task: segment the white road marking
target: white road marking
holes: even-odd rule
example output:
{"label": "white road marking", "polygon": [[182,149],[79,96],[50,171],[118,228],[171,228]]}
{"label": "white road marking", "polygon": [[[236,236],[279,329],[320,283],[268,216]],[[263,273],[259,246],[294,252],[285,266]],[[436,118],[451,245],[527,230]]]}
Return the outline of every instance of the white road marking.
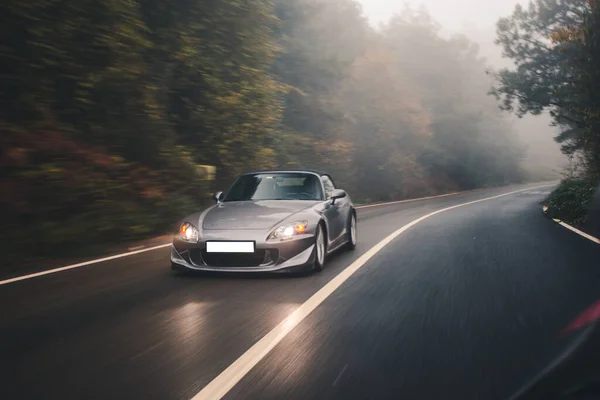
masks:
{"label": "white road marking", "polygon": [[[40,272],[21,276],[1,281],[0,282],[0,286],[16,282],[56,273],[102,262],[129,256],[145,252],[164,248],[171,245],[169,242],[168,244],[160,245],[145,249],[139,250],[136,248],[132,248],[129,250],[137,250],[119,254],[113,256],[96,259],[72,265],[57,268],[50,270]],[[361,206],[356,206],[357,209],[374,207],[411,202],[444,197],[451,196],[462,193],[469,193],[467,192],[454,192],[455,193],[420,198],[403,200],[394,202],[383,203]],[[543,185],[546,186],[554,186],[552,185]]]}
{"label": "white road marking", "polygon": [[382,203],[373,204],[369,205],[357,206],[354,208],[359,209],[377,207],[381,206],[397,204],[412,202],[430,199],[440,198],[444,197],[451,196],[463,193],[468,193],[466,192],[455,192],[451,193],[440,195],[425,197],[421,198],[409,199],[398,201]]}
{"label": "white road marking", "polygon": [[112,260],[137,254],[154,250],[160,249],[171,246],[171,243],[140,250],[134,251],[111,256],[99,259],[92,260],[80,263],[58,268],[54,269],[31,274],[21,276],[1,281],[0,282],[0,286],[12,283],[37,277],[56,273],[77,268],[102,262]]}
{"label": "white road marking", "polygon": [[559,225],[560,225],[586,238],[595,243],[600,244],[600,239],[599,239],[580,230],[562,221],[558,220],[555,221],[559,223]]}
{"label": "white road marking", "polygon": [[[566,228],[595,243],[600,244],[600,239],[599,239],[580,230],[556,218],[552,218],[553,221]],[[548,208],[547,206],[543,206],[543,213],[547,213]]]}
{"label": "white road marking", "polygon": [[[1,281],[0,282],[0,286],[16,282],[30,279],[42,276],[56,273],[102,262],[129,256],[148,251],[151,251],[164,248],[170,246],[170,243],[145,249],[137,250],[144,247],[142,246],[128,249],[133,251],[112,256],[88,261],[72,265],[61,267],[54,269],[21,276]],[[456,193],[453,193],[441,195],[422,198],[402,200],[402,201],[369,205],[356,207],[357,209],[361,208],[374,207],[423,200],[454,195],[461,192]]]}
{"label": "white road marking", "polygon": [[523,194],[530,195],[540,195],[540,194],[544,195],[548,195],[552,192],[548,191],[525,191],[527,192],[523,192]]}
{"label": "white road marking", "polygon": [[316,308],[374,256],[397,237],[410,228],[430,217],[447,211],[481,202],[492,200],[528,190],[535,189],[553,185],[544,185],[531,188],[518,190],[445,208],[428,214],[412,221],[391,234],[377,244],[343,270],[274,328],[264,336],[194,396],[191,400],[218,400],[222,398],[255,366],[302,321]]}

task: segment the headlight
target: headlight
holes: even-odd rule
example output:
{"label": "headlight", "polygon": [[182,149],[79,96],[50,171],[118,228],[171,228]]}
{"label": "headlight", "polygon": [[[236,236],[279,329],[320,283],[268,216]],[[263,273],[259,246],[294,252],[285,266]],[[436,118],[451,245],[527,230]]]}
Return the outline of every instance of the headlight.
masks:
{"label": "headlight", "polygon": [[179,238],[184,241],[189,242],[197,242],[199,238],[198,230],[197,230],[195,226],[188,222],[184,222],[180,227],[179,232]]}
{"label": "headlight", "polygon": [[298,235],[305,233],[307,226],[307,221],[298,221],[291,224],[281,226],[276,229],[269,235],[268,240],[290,240],[293,236]]}

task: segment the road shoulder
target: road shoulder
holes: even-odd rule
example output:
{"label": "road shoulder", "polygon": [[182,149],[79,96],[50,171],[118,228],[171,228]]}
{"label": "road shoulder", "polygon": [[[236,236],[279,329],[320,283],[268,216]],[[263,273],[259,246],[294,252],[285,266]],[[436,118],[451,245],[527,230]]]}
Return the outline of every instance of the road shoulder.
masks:
{"label": "road shoulder", "polygon": [[552,219],[553,221],[578,235],[583,237],[595,243],[600,244],[600,239],[573,226],[559,219],[550,217],[548,214],[548,207],[543,205],[542,209],[545,215]]}

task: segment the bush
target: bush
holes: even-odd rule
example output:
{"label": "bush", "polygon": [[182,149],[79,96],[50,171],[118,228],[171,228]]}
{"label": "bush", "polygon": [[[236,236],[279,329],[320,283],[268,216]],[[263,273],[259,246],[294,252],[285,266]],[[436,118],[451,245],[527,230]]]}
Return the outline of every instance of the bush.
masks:
{"label": "bush", "polygon": [[547,212],[550,217],[562,220],[570,224],[576,225],[580,225],[585,222],[589,205],[594,195],[596,189],[597,183],[594,179],[569,179],[563,180],[559,186],[548,197],[545,202],[548,208]]}
{"label": "bush", "polygon": [[197,174],[197,167],[186,152],[180,148],[156,155],[153,166],[126,160],[120,156],[109,153],[105,147],[89,145],[74,139],[67,133],[47,130],[23,132],[6,129],[0,140],[0,163],[3,167],[0,177],[0,220],[0,240],[3,266],[39,258],[87,255],[97,247],[99,252],[108,245],[143,239],[171,231],[173,224],[190,212],[200,209],[208,200],[209,183]]}

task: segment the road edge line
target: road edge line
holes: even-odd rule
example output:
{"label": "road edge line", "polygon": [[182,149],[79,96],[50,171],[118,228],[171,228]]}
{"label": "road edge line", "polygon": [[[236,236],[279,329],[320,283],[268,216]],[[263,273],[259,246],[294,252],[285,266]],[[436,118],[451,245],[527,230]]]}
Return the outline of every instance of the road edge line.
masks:
{"label": "road edge line", "polygon": [[274,328],[262,337],[231,364],[193,396],[191,400],[220,400],[226,395],[301,322],[333,293],[358,270],[365,266],[367,262],[391,242],[407,230],[428,218],[438,214],[458,208],[511,195],[518,193],[543,187],[554,186],[549,184],[530,188],[522,189],[482,199],[472,201],[448,207],[429,213],[406,224],[377,243],[333,278],[289,315]]}
{"label": "road edge line", "polygon": [[[600,244],[600,239],[586,233],[559,219],[551,218],[553,221],[560,225],[581,236],[595,243]],[[543,206],[543,212],[547,215],[548,206]]]}
{"label": "road edge line", "polygon": [[379,203],[367,205],[357,206],[354,208],[359,209],[377,207],[382,206],[399,204],[424,200],[440,198],[445,197],[452,196],[464,193],[469,193],[467,192],[454,192],[450,193],[439,195],[425,197],[412,199],[408,199],[397,201],[383,203]]}
{"label": "road edge line", "polygon": [[171,246],[171,242],[167,244],[161,245],[148,248],[115,255],[70,265],[40,272],[20,276],[0,281],[0,286],[16,282],[56,273],[102,262],[116,259],[126,257],[137,254],[151,251],[164,248]]}
{"label": "road edge line", "polygon": [[[111,260],[130,256],[145,252],[156,250],[168,247],[172,244],[167,242],[167,244],[136,250],[96,259],[94,259],[79,263],[30,274],[23,275],[3,280],[0,281],[0,286],[16,282],[56,273],[78,268]],[[476,191],[481,191],[494,188],[485,188],[469,191],[462,191],[439,195],[413,199],[409,199],[392,202],[375,204],[355,207],[357,209],[376,207],[403,203],[420,201],[430,199],[452,196],[454,195]],[[552,186],[552,184],[546,184],[540,187]],[[131,249],[138,249],[141,247],[135,247]]]}
{"label": "road edge line", "polygon": [[[390,205],[399,204],[410,202],[432,199],[471,193],[484,191],[487,190],[501,189],[507,186],[496,186],[494,187],[482,188],[453,192],[444,194],[425,197],[409,199],[402,200],[382,203],[369,204],[354,207],[357,209],[367,208]],[[543,185],[537,187],[546,187],[555,185],[555,181],[544,181],[546,182],[528,183],[531,184],[538,184]],[[528,185],[526,184],[520,184],[523,185]]]}

